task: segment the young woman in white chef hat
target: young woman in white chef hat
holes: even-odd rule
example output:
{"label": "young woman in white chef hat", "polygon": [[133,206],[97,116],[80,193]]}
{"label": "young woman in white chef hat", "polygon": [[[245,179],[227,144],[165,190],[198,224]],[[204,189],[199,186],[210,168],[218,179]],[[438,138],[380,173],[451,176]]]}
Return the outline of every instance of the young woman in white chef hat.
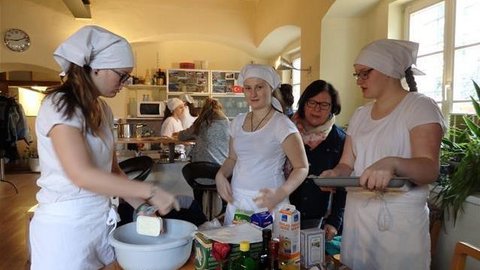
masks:
{"label": "young woman in white chef hat", "polygon": [[185,108],[183,101],[178,98],[172,98],[167,100],[167,108],[165,109],[164,118],[165,119],[162,124],[160,132],[160,136],[166,136],[171,137],[176,133],[184,129],[182,124],[181,117],[183,116]]}
{"label": "young woman in white chef hat", "polygon": [[59,86],[49,90],[41,106],[36,122],[36,130],[40,160],[41,174],[37,182],[41,189],[37,194],[38,206],[30,225],[31,269],[59,270],[70,269],[100,269],[114,262],[115,256],[113,249],[108,242],[108,234],[116,226],[116,213],[110,202],[110,195],[125,198],[135,209],[147,201],[157,208],[160,214],[167,214],[176,204],[176,197],[149,183],[129,180],[119,167],[116,159],[113,132],[113,116],[110,108],[100,97],[113,97],[119,92],[130,76],[134,63],[131,47],[125,39],[98,26],[85,26],[72,35],[59,46],[54,53],[54,57],[61,67],[65,77],[64,82]]}
{"label": "young woman in white chef hat", "polygon": [[[436,180],[439,172],[439,158],[440,144],[445,128],[444,121],[440,110],[434,100],[418,93],[413,75],[420,73],[414,68],[419,44],[410,41],[383,39],[371,43],[362,49],[354,64],[356,82],[365,97],[373,101],[357,109],[350,121],[347,132],[347,136],[340,162],[333,170],[325,171],[321,176],[358,176],[364,189],[356,190],[348,190],[341,250],[341,261],[351,269],[360,270],[383,269],[430,269],[429,211],[427,205],[429,190],[428,185]],[[414,185],[408,192],[389,192],[384,189],[394,176],[409,177]],[[404,89],[401,82],[404,77],[410,90]]]}
{"label": "young woman in white chef hat", "polygon": [[[302,182],[306,178],[308,171],[308,164],[301,137],[293,122],[281,112],[281,106],[278,100],[272,97],[272,91],[280,86],[280,78],[273,68],[265,65],[249,64],[242,68],[237,82],[243,86],[245,98],[251,108],[251,112],[239,114],[231,123],[230,131],[229,154],[216,176],[217,189],[220,195],[228,204],[224,220],[225,224],[231,224],[237,207],[244,210],[257,212],[263,208],[273,211],[281,202],[288,202],[288,197]],[[283,169],[286,159],[290,161],[293,167],[292,173],[285,179]],[[231,183],[227,179],[231,177]]]}

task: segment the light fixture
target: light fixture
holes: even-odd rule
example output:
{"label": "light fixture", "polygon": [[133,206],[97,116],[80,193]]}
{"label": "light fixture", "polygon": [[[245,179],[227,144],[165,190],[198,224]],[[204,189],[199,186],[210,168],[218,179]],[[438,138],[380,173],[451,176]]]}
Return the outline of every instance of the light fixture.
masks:
{"label": "light fixture", "polygon": [[278,70],[292,70],[306,71],[311,72],[311,68],[310,66],[307,68],[297,68],[292,65],[289,61],[281,56],[279,56],[275,62],[275,69]]}

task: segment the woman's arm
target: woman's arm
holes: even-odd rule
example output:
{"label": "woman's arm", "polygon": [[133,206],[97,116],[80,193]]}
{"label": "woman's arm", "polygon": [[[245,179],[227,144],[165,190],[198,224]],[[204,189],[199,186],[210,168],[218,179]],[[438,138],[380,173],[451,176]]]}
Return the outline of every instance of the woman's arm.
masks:
{"label": "woman's arm", "polygon": [[193,134],[194,130],[193,126],[192,126],[188,128],[179,132],[178,133],[178,139],[184,141],[189,140],[196,139],[196,136]]}
{"label": "woman's arm", "polygon": [[360,179],[362,184],[371,189],[384,189],[390,180],[394,175],[406,177],[410,178],[412,182],[418,185],[422,185],[432,183],[437,179],[439,172],[439,157],[441,140],[443,135],[441,126],[437,123],[432,123],[417,126],[410,131],[411,150],[412,158],[390,157],[384,158],[374,163],[365,170]]}
{"label": "woman's arm", "polygon": [[255,201],[259,207],[267,207],[271,211],[281,202],[286,198],[304,181],[308,174],[308,163],[303,144],[300,134],[297,132],[289,135],[282,144],[282,147],[293,168],[293,169],[286,180],[284,184],[276,189],[269,189],[267,188],[259,190],[260,195],[255,198]]}
{"label": "woman's arm", "polygon": [[118,175],[119,168],[111,168],[117,173],[106,172],[99,169],[93,164],[90,158],[88,148],[84,137],[79,129],[65,125],[56,125],[51,130],[49,134],[56,154],[68,178],[77,186],[93,192],[110,196],[116,196],[125,198],[132,197],[145,200],[149,199],[150,203],[157,207],[161,214],[166,214],[172,209],[176,201],[173,195],[159,188],[147,183],[132,181],[125,177]]}
{"label": "woman's arm", "polygon": [[323,171],[320,175],[322,177],[333,177],[350,176],[353,170],[354,162],[355,162],[355,158],[352,147],[351,137],[347,134],[345,141],[341,158],[339,162],[335,168],[328,170]]}
{"label": "woman's arm", "polygon": [[[128,177],[120,167],[115,153],[113,153],[112,172],[113,173],[118,175],[121,177],[129,179],[130,181],[134,181],[128,178]],[[126,201],[128,203],[135,209],[143,203],[147,202],[146,201],[146,200],[140,198],[130,197],[123,197],[122,199]]]}
{"label": "woman's arm", "polygon": [[228,179],[232,176],[234,167],[235,167],[237,156],[234,150],[233,145],[233,140],[231,136],[229,142],[229,152],[228,156],[217,173],[215,179],[217,187],[217,191],[224,200],[230,203],[233,203],[233,195],[230,183]]}

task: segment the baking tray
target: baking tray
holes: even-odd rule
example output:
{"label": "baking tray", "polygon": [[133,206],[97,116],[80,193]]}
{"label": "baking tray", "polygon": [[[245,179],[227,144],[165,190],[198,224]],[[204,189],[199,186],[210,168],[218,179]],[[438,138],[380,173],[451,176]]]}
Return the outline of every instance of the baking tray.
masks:
{"label": "baking tray", "polygon": [[[306,178],[312,179],[317,186],[322,187],[362,187],[359,183],[359,177],[321,177],[313,175],[310,175]],[[387,187],[388,188],[402,188],[411,187],[412,183],[410,182],[408,177],[396,177],[392,178]]]}

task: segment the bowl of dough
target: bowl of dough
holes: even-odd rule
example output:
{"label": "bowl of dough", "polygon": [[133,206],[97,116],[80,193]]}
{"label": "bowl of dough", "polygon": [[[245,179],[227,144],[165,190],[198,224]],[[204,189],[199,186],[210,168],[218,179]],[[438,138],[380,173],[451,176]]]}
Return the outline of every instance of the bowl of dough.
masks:
{"label": "bowl of dough", "polygon": [[152,236],[137,234],[136,222],[132,222],[121,226],[115,229],[109,237],[110,243],[114,248],[119,265],[125,270],[171,270],[178,269],[187,262],[191,254],[193,241],[193,235],[197,228],[194,224],[186,221],[174,219],[163,219],[163,232],[158,236]]}

